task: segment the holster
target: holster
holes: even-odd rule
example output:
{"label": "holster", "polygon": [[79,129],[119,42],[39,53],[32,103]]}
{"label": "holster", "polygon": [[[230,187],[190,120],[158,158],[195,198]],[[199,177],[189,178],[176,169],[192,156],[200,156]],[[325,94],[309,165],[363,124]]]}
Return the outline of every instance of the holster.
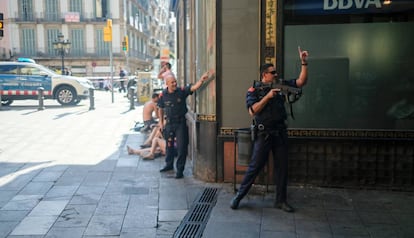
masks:
{"label": "holster", "polygon": [[255,141],[257,134],[257,128],[253,123],[250,128],[251,134],[251,141]]}

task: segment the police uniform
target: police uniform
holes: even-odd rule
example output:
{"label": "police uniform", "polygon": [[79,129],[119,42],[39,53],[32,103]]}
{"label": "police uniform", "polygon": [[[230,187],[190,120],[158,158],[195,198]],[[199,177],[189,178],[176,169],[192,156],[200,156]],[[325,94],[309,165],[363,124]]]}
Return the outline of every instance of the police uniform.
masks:
{"label": "police uniform", "polygon": [[[173,169],[173,167],[175,152],[177,152],[177,160],[176,167],[177,171],[176,176],[178,178],[182,177],[186,161],[189,140],[188,135],[188,127],[187,127],[185,115],[188,111],[186,103],[186,98],[192,94],[191,85],[185,87],[177,88],[173,93],[169,93],[168,89],[164,89],[160,95],[158,103],[158,107],[163,110],[166,123],[164,127],[164,136],[167,141],[166,156],[165,160],[166,164],[165,169]],[[174,145],[176,141],[176,150]]]}
{"label": "police uniform", "polygon": [[[287,128],[285,122],[287,118],[287,113],[285,107],[285,96],[279,93],[268,101],[264,108],[254,116],[255,129],[256,133],[252,154],[251,161],[241,184],[237,195],[239,200],[247,194],[257,176],[266,164],[268,160],[270,151],[272,151],[274,162],[274,167],[276,190],[276,204],[286,203],[288,171],[288,145]],[[256,102],[258,102],[269,92],[270,88],[266,89],[250,87],[246,96],[246,105],[249,110]],[[287,86],[297,87],[295,80],[283,81]]]}

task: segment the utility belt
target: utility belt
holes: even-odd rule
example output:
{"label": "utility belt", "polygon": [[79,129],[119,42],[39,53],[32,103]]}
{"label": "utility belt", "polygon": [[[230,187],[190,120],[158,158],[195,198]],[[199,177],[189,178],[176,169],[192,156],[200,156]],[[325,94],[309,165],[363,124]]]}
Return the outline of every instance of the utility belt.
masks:
{"label": "utility belt", "polygon": [[257,136],[267,136],[265,137],[272,136],[278,136],[282,134],[280,133],[285,133],[286,131],[286,126],[283,124],[276,124],[280,126],[278,126],[266,127],[266,126],[262,124],[258,124],[256,125],[252,124],[250,130],[251,128],[251,140],[253,141],[255,140]]}
{"label": "utility belt", "polygon": [[166,119],[165,119],[167,123],[172,124],[177,124],[185,122],[186,120],[185,116],[181,117],[166,117]]}

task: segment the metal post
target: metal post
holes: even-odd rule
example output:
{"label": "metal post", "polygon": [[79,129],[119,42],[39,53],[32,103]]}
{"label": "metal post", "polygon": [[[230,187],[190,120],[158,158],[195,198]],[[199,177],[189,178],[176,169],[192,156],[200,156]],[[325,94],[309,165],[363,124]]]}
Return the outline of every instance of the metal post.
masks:
{"label": "metal post", "polygon": [[0,110],[2,110],[2,86],[0,83]]}
{"label": "metal post", "polygon": [[64,75],[65,74],[64,67],[64,57],[65,51],[64,53],[64,48],[59,49],[61,50],[61,60],[62,62],[61,75]]}
{"label": "metal post", "polygon": [[1,108],[3,105],[1,98],[2,93],[3,94],[2,90],[3,92],[3,85],[2,87],[0,83],[0,112],[2,108]]}
{"label": "metal post", "polygon": [[53,47],[56,51],[59,55],[60,53],[62,63],[61,70],[61,75],[63,75],[65,74],[65,70],[64,61],[65,50],[70,48],[71,42],[68,40],[64,40],[64,35],[61,33],[58,34],[58,39],[53,42]]}
{"label": "metal post", "polygon": [[135,108],[134,103],[135,105],[134,99],[134,95],[135,87],[131,87],[127,90],[129,90],[128,94],[129,96],[130,106],[130,110],[134,110]]}
{"label": "metal post", "polygon": [[39,87],[38,90],[38,97],[39,105],[38,110],[43,110],[45,109],[44,104],[44,89],[43,87]]}
{"label": "metal post", "polygon": [[94,102],[94,89],[92,88],[89,89],[89,93],[90,105],[89,110],[93,110],[95,109]]}
{"label": "metal post", "polygon": [[109,48],[110,58],[110,67],[111,83],[111,89],[112,103],[114,103],[114,90],[113,85],[114,87],[113,72],[113,64],[112,53],[113,55],[112,50],[112,41],[111,44]]}

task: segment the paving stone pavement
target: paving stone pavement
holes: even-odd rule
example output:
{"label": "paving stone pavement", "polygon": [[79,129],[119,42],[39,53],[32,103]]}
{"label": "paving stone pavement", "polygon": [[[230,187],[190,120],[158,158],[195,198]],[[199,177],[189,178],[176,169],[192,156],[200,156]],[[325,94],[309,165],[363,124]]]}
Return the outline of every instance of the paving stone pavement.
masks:
{"label": "paving stone pavement", "polygon": [[89,110],[88,100],[75,107],[62,107],[53,101],[45,100],[45,110],[38,111],[36,101],[17,101],[9,107],[1,107],[0,115],[0,237],[15,238],[67,237],[72,238],[103,237],[140,237],[157,238],[172,237],[186,215],[190,211],[196,197],[207,187],[219,188],[217,199],[206,225],[202,237],[258,237],[262,238],[273,237],[301,238],[306,237],[394,237],[409,238],[414,237],[414,193],[404,192],[289,186],[289,202],[298,210],[294,213],[285,213],[272,207],[274,195],[272,188],[267,193],[263,186],[254,186],[250,194],[242,201],[238,210],[231,210],[228,204],[234,193],[232,184],[219,183],[209,184],[193,178],[191,158],[189,158],[183,179],[174,179],[174,172],[158,173],[164,164],[162,157],[149,161],[127,154],[125,146],[139,147],[147,136],[131,129],[142,116],[142,105],[136,104],[135,110],[129,110],[129,101],[121,94],[115,93],[115,102],[111,103],[111,96],[108,92],[95,91],[95,110]]}

